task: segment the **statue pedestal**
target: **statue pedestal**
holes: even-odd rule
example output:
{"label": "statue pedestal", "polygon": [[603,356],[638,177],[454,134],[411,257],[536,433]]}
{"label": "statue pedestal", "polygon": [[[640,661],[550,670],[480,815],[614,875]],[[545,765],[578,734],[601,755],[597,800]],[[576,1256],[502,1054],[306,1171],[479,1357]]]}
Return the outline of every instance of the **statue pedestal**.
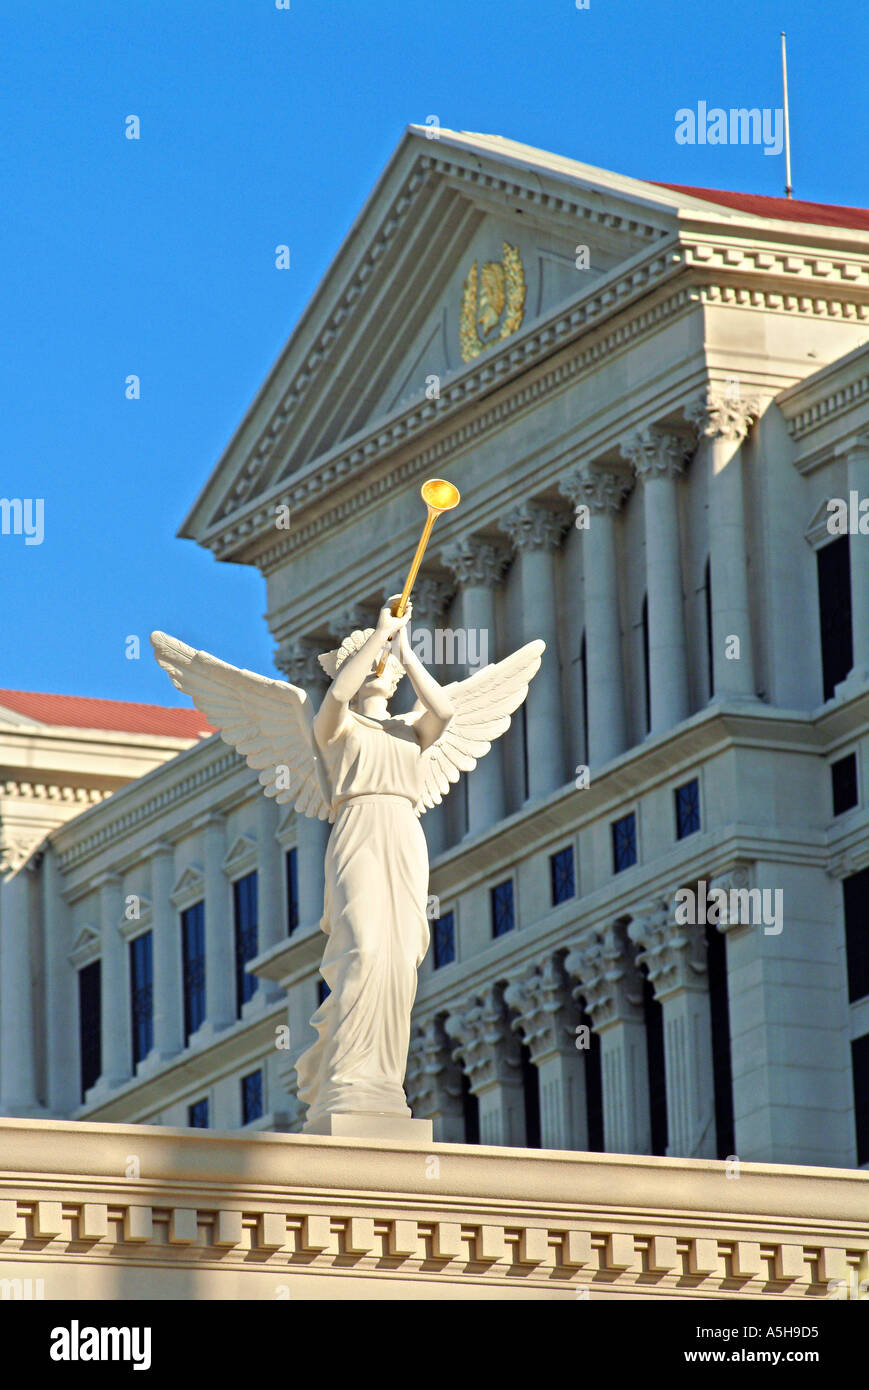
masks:
{"label": "statue pedestal", "polygon": [[344,1138],[396,1140],[412,1145],[429,1148],[433,1142],[433,1121],[424,1119],[417,1119],[374,1112],[352,1112],[329,1115],[304,1126],[303,1133]]}

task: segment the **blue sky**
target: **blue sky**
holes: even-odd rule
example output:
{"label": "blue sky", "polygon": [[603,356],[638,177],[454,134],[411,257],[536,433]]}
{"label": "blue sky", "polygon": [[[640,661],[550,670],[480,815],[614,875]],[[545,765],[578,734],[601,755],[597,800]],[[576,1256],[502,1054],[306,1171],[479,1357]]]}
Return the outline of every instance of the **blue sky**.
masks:
{"label": "blue sky", "polygon": [[[591,0],[586,11],[565,0],[297,0],[284,12],[269,0],[5,0],[0,9],[0,155],[4,208],[0,224],[0,292],[6,337],[0,388],[0,497],[45,498],[44,543],[26,547],[21,536],[0,535],[3,640],[0,686],[166,703],[183,702],[151,659],[147,633],[162,627],[239,664],[272,672],[264,583],[256,570],[223,564],[174,535],[408,123],[435,115],[445,127],[497,133],[637,177],[772,194],[783,192],[785,163],[755,147],[678,146],[673,117],[680,106],[780,106],[779,30],[788,30],[793,180],[798,198],[867,206],[865,55],[869,30],[864,0],[841,0],[833,7],[793,1]],[[292,270],[274,269],[276,244],[291,245]],[[133,372],[141,378],[141,400],[125,400],[124,379]],[[124,139],[124,120],[131,113],[141,118],[141,140]],[[124,657],[129,634],[143,639],[141,660]]]}

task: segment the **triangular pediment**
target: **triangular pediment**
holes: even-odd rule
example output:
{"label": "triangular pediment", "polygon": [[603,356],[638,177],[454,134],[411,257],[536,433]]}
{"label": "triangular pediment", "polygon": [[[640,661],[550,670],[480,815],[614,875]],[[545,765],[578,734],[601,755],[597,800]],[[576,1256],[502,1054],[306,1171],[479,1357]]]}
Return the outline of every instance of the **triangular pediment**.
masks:
{"label": "triangular pediment", "polygon": [[184,869],[175,884],[170,897],[173,903],[177,906],[182,903],[187,904],[196,900],[204,895],[205,882],[202,870],[193,864]]}
{"label": "triangular pediment", "polygon": [[441,381],[455,381],[493,354],[510,348],[555,311],[589,294],[590,287],[676,232],[683,195],[494,137],[442,131],[434,139],[424,127],[410,127],[361,211],[322,282],[180,532],[208,544],[208,538],[261,500],[279,497],[282,482],[347,441],[359,439],[366,450],[380,448],[368,435],[417,402],[422,414]]}
{"label": "triangular pediment", "polygon": [[97,959],[101,953],[101,938],[99,930],[94,926],[86,924],[77,931],[73,943],[72,949],[68,956],[69,961],[75,969],[79,969]]}

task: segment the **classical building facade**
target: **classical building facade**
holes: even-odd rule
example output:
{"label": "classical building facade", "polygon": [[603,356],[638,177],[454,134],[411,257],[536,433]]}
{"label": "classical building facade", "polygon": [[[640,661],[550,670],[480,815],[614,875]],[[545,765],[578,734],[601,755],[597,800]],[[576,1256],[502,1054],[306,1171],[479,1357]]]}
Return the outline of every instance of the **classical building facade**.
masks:
{"label": "classical building facade", "polygon": [[[869,1164],[869,212],[642,183],[492,137],[409,129],[180,531],[223,560],[261,569],[278,670],[318,698],[326,680],[315,657],[373,616],[400,584],[424,517],[418,488],[431,475],[455,481],[464,500],[439,523],[414,595],[414,639],[445,681],[539,636],[548,646],[523,714],[480,766],[423,820],[431,855],[432,948],[421,970],[406,1088],[415,1115],[432,1117],[440,1141],[850,1168]],[[28,1086],[2,1098],[7,1116],[237,1129],[300,1130],[294,1068],[320,995],[323,827],[265,799],[247,765],[216,736],[196,742],[50,830],[5,886],[0,1047],[8,1051],[28,999]],[[182,639],[198,646],[194,613]],[[233,662],[231,627],[219,656]]]}

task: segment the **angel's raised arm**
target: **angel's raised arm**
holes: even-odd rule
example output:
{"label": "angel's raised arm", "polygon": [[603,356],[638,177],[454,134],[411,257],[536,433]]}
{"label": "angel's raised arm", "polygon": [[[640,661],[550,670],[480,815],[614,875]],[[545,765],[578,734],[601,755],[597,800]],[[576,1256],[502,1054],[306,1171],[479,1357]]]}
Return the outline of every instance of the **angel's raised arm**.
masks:
{"label": "angel's raised arm", "polygon": [[328,744],[341,734],[345,726],[350,702],[359,691],[390,637],[404,626],[410,616],[409,612],[399,618],[394,618],[388,606],[382,609],[373,633],[361,647],[344,660],[326,693],[314,720],[314,733],[321,746]]}

